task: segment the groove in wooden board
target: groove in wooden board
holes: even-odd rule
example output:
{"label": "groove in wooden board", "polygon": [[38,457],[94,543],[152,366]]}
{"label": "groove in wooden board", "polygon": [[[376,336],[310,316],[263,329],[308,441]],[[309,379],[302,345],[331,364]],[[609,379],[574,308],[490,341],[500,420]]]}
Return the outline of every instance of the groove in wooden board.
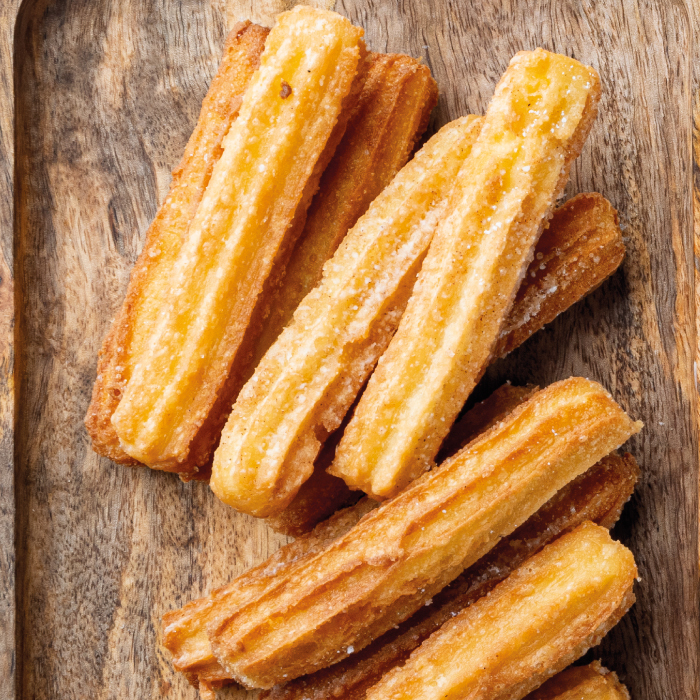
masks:
{"label": "groove in wooden board", "polygon": [[[82,425],[101,337],[118,305],[142,237],[192,127],[206,86],[216,67],[227,24],[222,0],[213,9],[192,0],[163,2],[70,0],[64,3],[25,2],[17,46],[20,129],[18,133],[18,287],[25,292],[18,345],[19,411],[17,441],[20,609],[18,618],[25,654],[21,697],[195,697],[155,643],[161,613],[225,581],[264,556],[282,541],[259,523],[231,513],[201,485],[184,485],[162,474],[119,468],[92,455]],[[458,6],[440,2],[339,2],[336,8],[366,28],[369,47],[425,57],[443,90],[437,122],[484,108],[496,81],[515,50],[540,45],[574,55],[599,67],[607,88],[598,125],[574,174],[570,192],[598,188],[618,206],[630,238],[626,267],[576,311],[565,315],[485,378],[485,386],[505,377],[546,383],[575,372],[599,379],[648,427],[632,447],[643,467],[643,483],[618,532],[636,551],[643,577],[636,608],[603,646],[604,660],[626,680],[635,698],[698,697],[698,617],[696,547],[697,446],[693,373],[692,247],[690,243],[690,25],[683,3],[583,2],[497,2]],[[7,154],[9,88],[5,81],[0,145]],[[0,526],[12,528],[13,505],[2,491]],[[230,17],[250,11],[250,0],[228,2]],[[12,231],[3,226],[3,255],[11,261]],[[13,598],[11,579],[0,579],[2,601]],[[0,404],[2,426],[11,426],[10,401]],[[233,689],[224,697],[245,697]]]}
{"label": "groove in wooden board", "polygon": [[212,0],[213,8],[226,17],[227,26],[230,30],[237,22],[248,19],[263,26],[272,26],[278,13],[292,9],[296,5],[302,4],[322,9],[333,10],[336,0]]}

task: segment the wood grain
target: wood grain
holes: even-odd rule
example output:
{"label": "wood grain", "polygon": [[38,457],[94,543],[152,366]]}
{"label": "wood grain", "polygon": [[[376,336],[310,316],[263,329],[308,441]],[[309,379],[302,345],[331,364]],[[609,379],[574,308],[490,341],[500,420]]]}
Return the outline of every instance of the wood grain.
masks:
{"label": "wood grain", "polygon": [[[0,458],[5,468],[0,475],[0,696],[11,697],[17,671],[17,698],[194,698],[194,691],[175,675],[156,641],[160,614],[224,582],[267,555],[284,541],[261,524],[227,509],[204,486],[146,470],[118,467],[93,455],[82,425],[102,337],[119,305],[132,264],[194,123],[207,85],[217,65],[228,21],[250,14],[265,21],[288,0],[98,0],[28,0],[22,6],[13,40],[13,24],[20,0],[2,3],[0,136],[3,176],[0,180],[1,259],[0,264]],[[626,228],[629,254],[622,270],[583,304],[562,317],[487,375],[481,393],[504,378],[545,384],[573,373],[601,380],[647,429],[630,446],[642,466],[642,482],[616,534],[635,551],[642,575],[636,607],[602,645],[604,663],[618,672],[636,700],[699,697],[700,639],[697,557],[698,438],[697,433],[695,290],[700,304],[693,249],[692,180],[699,200],[698,147],[693,175],[691,99],[694,50],[696,1],[601,0],[496,0],[458,4],[440,0],[340,0],[335,8],[366,28],[369,48],[420,55],[432,68],[442,92],[435,123],[484,109],[496,82],[514,51],[539,45],[583,59],[600,70],[605,88],[599,121],[573,174],[569,192],[597,189],[617,205]],[[17,412],[13,447],[12,321],[15,312]],[[15,55],[16,169],[13,162],[12,60]],[[17,596],[14,591],[13,542],[17,537]],[[14,216],[10,189],[15,174]],[[232,689],[223,697],[245,697]],[[696,99],[696,137],[700,113]]]}

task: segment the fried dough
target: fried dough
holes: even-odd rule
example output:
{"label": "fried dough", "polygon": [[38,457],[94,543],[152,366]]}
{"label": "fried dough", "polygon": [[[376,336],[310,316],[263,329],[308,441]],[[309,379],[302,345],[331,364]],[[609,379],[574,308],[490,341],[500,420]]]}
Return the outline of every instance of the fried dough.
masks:
{"label": "fried dough", "polygon": [[[244,94],[239,114],[223,141],[223,152],[216,165],[172,270],[166,303],[158,310],[158,320],[145,349],[135,361],[132,374],[112,419],[123,449],[134,458],[153,467],[176,470],[190,455],[191,445],[224,386],[258,300],[280,249],[293,243],[288,237],[301,231],[292,223],[306,210],[322,172],[344,131],[352,85],[364,55],[363,32],[336,13],[300,6],[280,15],[266,42],[260,66]],[[208,450],[201,458],[208,462]]]}
{"label": "fried dough", "polygon": [[137,461],[122,450],[111,419],[131,376],[136,359],[143,353],[159,312],[168,296],[170,274],[189,226],[211,177],[212,171],[221,154],[223,139],[237,116],[245,90],[259,64],[269,30],[244,21],[234,27],[227,39],[221,64],[203,102],[198,122],[187,145],[181,162],[174,171],[169,192],[147,232],[145,246],[134,267],[124,303],[102,345],[92,399],[85,421],[95,452],[122,464],[135,465]]}
{"label": "fried dough", "polygon": [[406,619],[549,500],[564,485],[581,474],[640,429],[641,424],[632,422],[599,384],[574,377],[539,392],[437,469],[422,476],[389,502],[365,516],[352,530],[291,572],[280,572],[271,588],[207,631],[215,656],[232,678],[249,687],[268,688],[341,660]]}
{"label": "fried dough", "polygon": [[480,129],[481,120],[469,116],[444,126],[416,155],[373,202],[344,239],[333,257],[325,264],[322,282],[303,299],[291,322],[268,351],[238,396],[215,454],[211,482],[212,490],[223,502],[250,514],[263,518],[281,512],[292,500],[302,483],[308,479],[322,443],[338,427],[395,330],[436,225],[446,206],[445,192],[456,175]]}
{"label": "fried dough", "polygon": [[606,199],[597,193],[582,193],[569,200],[555,211],[547,227],[542,234],[535,249],[535,256],[528,269],[493,352],[494,357],[503,357],[521,344],[544,325],[602,284],[621,264],[625,254],[625,248],[616,211]]}
{"label": "fried dough", "polygon": [[613,541],[605,528],[587,522],[550,544],[523,564],[491,592],[447,622],[416,650],[403,666],[394,668],[366,693],[366,700],[449,700],[468,697],[473,700],[519,700],[593,647],[621,618],[634,602],[633,586],[637,571],[632,553],[622,545]]}
{"label": "fried dough", "polygon": [[262,693],[258,700],[364,700],[366,691],[391,669],[404,663],[415,649],[444,623],[484,595],[529,557],[564,533],[589,520],[607,528],[612,527],[619,517],[624,504],[631,496],[639,474],[639,469],[632,455],[609,455],[568,484],[513,533],[499,542],[488,554],[468,569],[433,599],[431,605],[423,608],[396,629],[388,632],[358,653],[335,665]]}
{"label": "fried dough", "polygon": [[600,89],[597,73],[572,59],[540,50],[517,53],[497,87],[480,133],[453,186],[449,212],[439,223],[413,292],[393,339],[378,363],[338,447],[330,472],[375,498],[389,498],[432,465],[441,444],[488,361],[540,235],[565,184],[573,160],[578,156],[596,115]]}
{"label": "fried dough", "polygon": [[602,666],[598,660],[586,666],[569,668],[550,679],[537,690],[527,696],[525,700],[630,700],[630,696],[625,686],[621,683],[614,672],[609,671]]}

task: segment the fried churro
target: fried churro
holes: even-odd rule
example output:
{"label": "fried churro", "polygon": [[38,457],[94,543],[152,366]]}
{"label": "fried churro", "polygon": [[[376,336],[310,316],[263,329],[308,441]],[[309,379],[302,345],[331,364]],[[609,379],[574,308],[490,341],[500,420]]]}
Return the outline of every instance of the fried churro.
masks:
{"label": "fried churro", "polygon": [[440,467],[422,476],[396,497],[367,515],[353,529],[291,572],[280,572],[271,588],[207,630],[215,656],[230,676],[245,686],[267,688],[342,660],[408,617],[535,512],[560,489],[638,431],[642,424],[632,422],[599,384],[575,377],[539,392]]}
{"label": "fried churro", "polygon": [[330,472],[375,498],[389,498],[422,472],[430,468],[444,438],[487,363],[542,230],[568,178],[570,166],[580,152],[596,114],[601,87],[596,72],[571,59],[539,50],[517,54],[497,87],[478,138],[453,185],[450,210],[438,225],[413,293],[394,336],[371,377],[339,445]]}
{"label": "fried churro", "polygon": [[604,668],[599,661],[595,661],[588,665],[580,667],[571,667],[555,676],[543,684],[539,689],[528,695],[525,700],[630,700],[630,695],[626,688],[619,680],[616,674]]}
{"label": "fried churro", "polygon": [[[133,372],[112,419],[124,451],[149,466],[176,470],[190,455],[192,442],[224,387],[254,309],[280,249],[293,243],[287,238],[300,227],[292,224],[306,209],[323,170],[344,131],[352,85],[364,55],[363,32],[335,13],[300,6],[280,15],[266,42],[260,65],[243,97],[240,111],[223,142],[223,152],[215,167],[171,272],[167,301],[158,311],[158,319],[144,352],[134,360]],[[202,457],[208,462],[211,445]]]}
{"label": "fried churro", "polygon": [[319,190],[310,207],[305,227],[288,263],[281,283],[274,295],[268,319],[253,355],[252,370],[288,323],[300,302],[320,281],[324,263],[333,255],[348,231],[408,160],[417,142],[425,130],[438,96],[437,86],[427,66],[406,55],[371,53],[364,87],[348,124],[345,136],[321,180]]}
{"label": "fried churro", "polygon": [[289,325],[270,348],[239,395],[224,430],[214,460],[211,488],[222,501],[240,510],[261,517],[278,514],[292,501],[302,483],[310,477],[321,445],[339,425],[391,337],[399,321],[438,220],[444,213],[446,202],[444,194],[456,176],[479,131],[481,120],[468,116],[444,126],[398,174],[346,236],[333,257],[325,264],[322,282],[303,299]]}
{"label": "fried churro", "polygon": [[163,618],[163,645],[171,652],[174,668],[184,673],[193,682],[220,683],[230,678],[213,654],[206,630],[220,618],[226,618],[242,606],[263,593],[283,573],[291,573],[306,560],[312,557],[335,540],[348,532],[367,513],[378,505],[369,499],[365,499],[353,507],[340,512],[317,526],[314,531],[281,548],[265,562],[249,570],[226,586],[214,591],[206,597],[193,601],[182,608],[165,614]]}
{"label": "fried churro", "polygon": [[[145,246],[133,270],[123,306],[115,318],[102,346],[92,398],[85,422],[96,452],[120,463],[134,465],[138,462],[122,449],[111,421],[137,360],[145,351],[160,310],[168,299],[170,275],[189,226],[211,177],[212,171],[221,154],[223,139],[238,114],[244,92],[260,62],[268,30],[245,21],[236,25],[228,37],[219,69],[203,102],[198,122],[188,142],[181,162],[174,171],[169,192],[147,232]],[[182,471],[196,471],[184,464]]]}
{"label": "fried churro", "polygon": [[[366,691],[391,669],[404,663],[415,649],[443,624],[484,595],[528,558],[564,533],[589,520],[607,528],[612,527],[619,517],[623,506],[632,493],[639,474],[638,466],[630,454],[622,456],[609,455],[564,487],[521,526],[502,540],[484,557],[460,575],[452,584],[436,595],[430,606],[424,607],[394,630],[387,632],[363,650],[332,666],[262,693],[259,700],[331,700],[341,697],[345,700],[364,700]],[[483,416],[505,398],[502,393],[498,401],[487,402]],[[507,392],[514,400],[517,396],[509,386]]]}
{"label": "fried churro", "polygon": [[597,193],[582,193],[572,198],[554,212],[548,226],[542,234],[535,249],[535,256],[518,291],[512,307],[493,352],[493,356],[501,358],[516,348],[544,325],[596,288],[618,268],[624,258],[625,248],[616,211],[606,199]]}
{"label": "fried churro", "polygon": [[394,668],[366,693],[367,700],[439,700],[468,697],[472,700],[519,700],[594,646],[621,618],[634,602],[633,586],[637,571],[632,553],[622,545],[613,541],[605,528],[586,522],[549,545],[525,562],[491,592],[447,622],[417,649],[403,666]]}

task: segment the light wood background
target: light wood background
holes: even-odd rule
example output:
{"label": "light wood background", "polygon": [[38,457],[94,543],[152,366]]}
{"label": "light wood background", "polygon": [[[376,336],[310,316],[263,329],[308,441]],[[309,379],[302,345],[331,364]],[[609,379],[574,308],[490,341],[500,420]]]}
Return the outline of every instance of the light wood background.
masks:
{"label": "light wood background", "polygon": [[[217,62],[228,25],[245,16],[265,23],[292,3],[282,0],[25,0],[0,2],[0,680],[0,698],[194,698],[194,692],[174,673],[156,641],[160,614],[224,582],[272,552],[282,541],[260,524],[221,505],[203,485],[185,485],[168,475],[118,467],[92,454],[82,423],[95,371],[97,349],[120,300],[144,232],[168,186],[170,169],[178,160]],[[628,240],[628,256],[622,270],[590,298],[557,321],[488,374],[481,392],[507,378],[544,384],[574,373],[600,380],[646,429],[630,446],[643,468],[642,483],[615,533],[635,551],[642,576],[635,608],[605,641],[599,653],[629,686],[635,700],[699,697],[700,639],[697,558],[698,439],[695,364],[700,279],[693,250],[693,182],[698,203],[700,174],[693,164],[693,127],[698,162],[700,115],[695,0],[464,0],[339,0],[336,9],[364,27],[370,48],[419,55],[430,65],[442,91],[435,124],[485,108],[495,83],[516,50],[540,46],[574,56],[599,68],[605,89],[600,118],[573,175],[569,193],[593,189],[603,192],[619,209]]]}

